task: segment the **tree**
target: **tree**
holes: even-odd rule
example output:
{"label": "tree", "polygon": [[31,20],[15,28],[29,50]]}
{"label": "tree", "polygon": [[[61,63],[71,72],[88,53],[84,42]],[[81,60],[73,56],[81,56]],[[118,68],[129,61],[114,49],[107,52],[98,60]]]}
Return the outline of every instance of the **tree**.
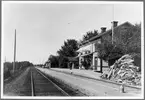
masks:
{"label": "tree", "polygon": [[120,35],[120,37],[116,37],[117,42],[116,40],[115,42],[116,45],[120,45],[121,48],[123,48],[124,54],[137,52],[140,53],[141,43],[141,24],[135,24],[135,25],[126,30],[124,30],[118,29],[117,31]]}
{"label": "tree", "polygon": [[[101,44],[97,44],[97,50],[100,58],[104,60],[109,61],[112,59],[116,60],[125,54],[131,54],[135,58],[138,60],[135,60],[135,64],[138,66],[140,66],[141,56],[140,57],[141,53],[141,24],[136,24],[127,29],[123,29],[119,28],[116,30],[115,29],[115,33],[119,34],[119,36],[114,37],[113,45],[112,42],[110,40],[104,39]],[[114,63],[110,63],[110,65],[112,64]]]}
{"label": "tree", "polygon": [[88,40],[93,37],[98,35],[98,33],[99,35],[98,30],[93,30],[95,31],[90,31],[86,32],[85,36],[84,34],[82,40],[80,40],[80,44]]}
{"label": "tree", "polygon": [[67,57],[76,57],[77,55],[76,49],[77,51],[78,49],[78,42],[74,39],[69,39],[66,41],[64,41],[64,45],[62,45],[60,50],[57,51],[57,52],[59,56],[59,63],[60,67],[65,67],[66,69],[68,61]]}
{"label": "tree", "polygon": [[58,56],[50,55],[48,59],[51,63],[51,67],[58,67],[59,65],[59,63]]}

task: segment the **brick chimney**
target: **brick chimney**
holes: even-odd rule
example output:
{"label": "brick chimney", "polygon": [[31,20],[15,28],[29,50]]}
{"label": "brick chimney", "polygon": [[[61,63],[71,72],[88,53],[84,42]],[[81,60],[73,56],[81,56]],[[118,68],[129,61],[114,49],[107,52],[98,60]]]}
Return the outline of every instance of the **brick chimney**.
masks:
{"label": "brick chimney", "polygon": [[118,21],[114,21],[110,23],[114,24],[113,25],[113,27],[116,27],[118,23]]}
{"label": "brick chimney", "polygon": [[101,33],[106,32],[106,27],[101,27]]}

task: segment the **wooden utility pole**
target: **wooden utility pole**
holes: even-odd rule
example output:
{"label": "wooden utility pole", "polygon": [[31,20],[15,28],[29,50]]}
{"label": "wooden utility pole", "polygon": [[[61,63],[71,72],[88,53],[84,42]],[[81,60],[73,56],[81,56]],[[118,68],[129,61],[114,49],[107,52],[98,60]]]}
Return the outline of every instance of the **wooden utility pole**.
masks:
{"label": "wooden utility pole", "polygon": [[15,66],[16,54],[16,30],[15,28],[15,32],[14,41],[14,57],[13,68],[13,72],[14,74]]}
{"label": "wooden utility pole", "polygon": [[112,20],[113,18],[112,25],[112,45],[114,40],[114,38],[113,40],[114,34],[114,21],[113,23],[114,19],[114,3],[113,6],[112,13],[113,11],[112,16],[113,17]]}
{"label": "wooden utility pole", "polygon": [[112,45],[114,40],[113,38],[114,36],[114,24],[113,26],[114,23],[112,21]]}

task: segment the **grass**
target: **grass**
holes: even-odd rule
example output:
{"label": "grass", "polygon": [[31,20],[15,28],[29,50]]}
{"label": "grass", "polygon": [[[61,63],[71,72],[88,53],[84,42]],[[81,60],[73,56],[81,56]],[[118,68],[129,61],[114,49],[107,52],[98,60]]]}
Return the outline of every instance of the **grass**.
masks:
{"label": "grass", "polygon": [[19,70],[15,70],[14,74],[12,70],[11,69],[9,77],[5,78],[4,79],[4,84],[10,83],[12,81],[22,74],[27,68],[26,66],[26,68]]}

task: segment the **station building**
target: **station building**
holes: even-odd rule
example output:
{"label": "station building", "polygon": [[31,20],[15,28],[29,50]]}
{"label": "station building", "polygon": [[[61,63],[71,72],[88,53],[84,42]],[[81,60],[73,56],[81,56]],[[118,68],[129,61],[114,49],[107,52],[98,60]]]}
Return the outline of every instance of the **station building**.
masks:
{"label": "station building", "polygon": [[[121,23],[123,24],[118,25],[118,21],[115,21],[111,22],[110,26],[112,26],[108,31],[106,27],[101,27],[101,33],[100,33],[97,35],[93,37],[86,41],[84,41],[77,51],[79,53],[77,57],[79,57],[79,67],[81,70],[83,66],[81,65],[81,61],[83,61],[87,58],[91,59],[90,60],[90,64],[89,69],[92,69],[99,72],[102,72],[102,67],[109,66],[114,63],[111,63],[111,60],[110,62],[106,62],[99,58],[98,56],[97,47],[96,45],[99,43],[103,42],[103,40],[108,39],[110,40],[108,41],[112,41],[113,38],[115,42],[116,41],[118,40],[115,40],[115,37],[119,37],[121,33],[121,31],[127,31],[132,25],[131,23],[127,22]],[[112,59],[112,60],[117,58],[117,56],[113,58]],[[113,36],[112,34],[113,32]]]}

